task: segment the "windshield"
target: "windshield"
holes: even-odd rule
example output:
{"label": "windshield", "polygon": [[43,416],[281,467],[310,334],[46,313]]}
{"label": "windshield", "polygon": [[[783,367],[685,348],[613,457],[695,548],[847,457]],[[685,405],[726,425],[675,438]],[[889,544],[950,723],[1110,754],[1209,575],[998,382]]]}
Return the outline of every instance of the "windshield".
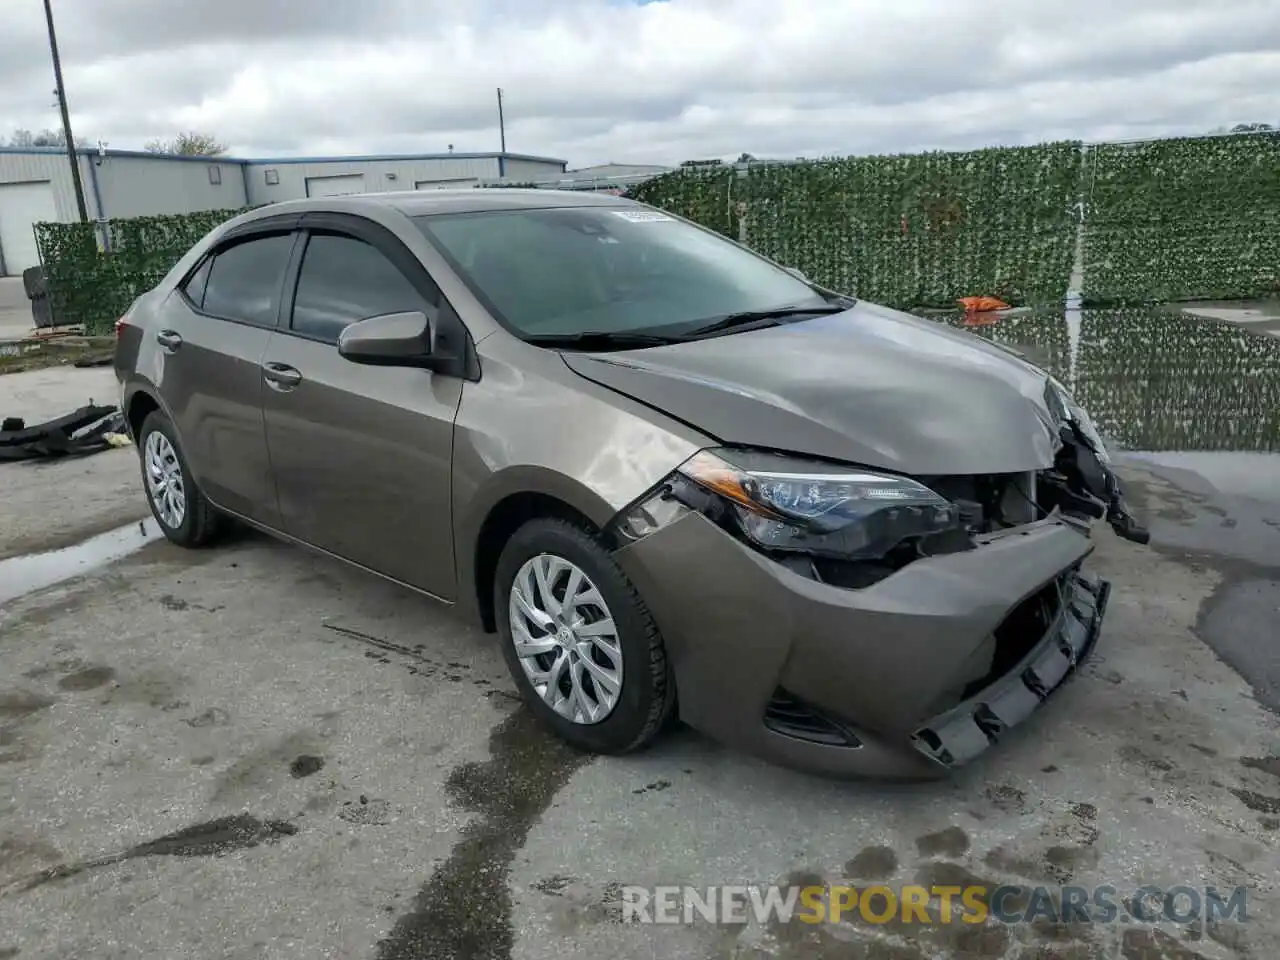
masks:
{"label": "windshield", "polygon": [[517,210],[419,217],[414,221],[500,321],[521,336],[570,336],[588,331],[606,334],[648,333],[673,335],[734,313],[791,307],[823,309],[830,302],[794,275],[715,235],[653,210],[630,207],[580,207],[572,208]]}

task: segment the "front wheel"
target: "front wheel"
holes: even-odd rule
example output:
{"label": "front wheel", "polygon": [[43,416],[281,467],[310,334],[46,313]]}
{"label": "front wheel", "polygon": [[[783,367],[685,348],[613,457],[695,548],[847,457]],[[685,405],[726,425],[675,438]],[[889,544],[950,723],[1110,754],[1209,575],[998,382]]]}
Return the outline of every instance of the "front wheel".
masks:
{"label": "front wheel", "polygon": [[175,544],[186,547],[199,547],[211,541],[219,531],[221,517],[196,485],[177,440],[174,426],[163,412],[155,410],[145,418],[137,437],[144,488],[151,511],[165,537]]}
{"label": "front wheel", "polygon": [[524,700],[546,725],[573,746],[596,753],[615,754],[637,750],[652,742],[675,707],[675,689],[660,633],[640,595],[608,552],[588,532],[563,520],[547,518],[529,521],[510,538],[498,562],[495,581],[495,617],[508,666]]}

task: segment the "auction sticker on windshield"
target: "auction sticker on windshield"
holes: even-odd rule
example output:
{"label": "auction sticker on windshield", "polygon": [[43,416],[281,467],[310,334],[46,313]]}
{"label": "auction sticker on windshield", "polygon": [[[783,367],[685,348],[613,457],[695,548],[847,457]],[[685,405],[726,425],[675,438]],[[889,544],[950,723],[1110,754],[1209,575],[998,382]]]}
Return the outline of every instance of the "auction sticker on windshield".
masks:
{"label": "auction sticker on windshield", "polygon": [[615,215],[633,222],[648,222],[671,221],[674,219],[666,214],[658,212],[625,210],[623,211],[612,211]]}

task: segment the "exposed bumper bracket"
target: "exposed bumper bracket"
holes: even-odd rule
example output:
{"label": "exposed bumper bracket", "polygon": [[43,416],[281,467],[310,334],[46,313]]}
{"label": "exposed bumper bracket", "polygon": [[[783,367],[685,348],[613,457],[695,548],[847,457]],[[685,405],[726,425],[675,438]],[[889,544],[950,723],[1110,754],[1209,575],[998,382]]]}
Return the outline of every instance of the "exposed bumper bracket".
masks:
{"label": "exposed bumper bracket", "polygon": [[990,687],[921,727],[911,736],[917,750],[948,767],[960,766],[985,751],[1005,733],[1035,711],[1089,655],[1096,644],[1111,589],[1110,582],[1072,573],[1063,586],[1062,603],[1051,629],[1019,665]]}

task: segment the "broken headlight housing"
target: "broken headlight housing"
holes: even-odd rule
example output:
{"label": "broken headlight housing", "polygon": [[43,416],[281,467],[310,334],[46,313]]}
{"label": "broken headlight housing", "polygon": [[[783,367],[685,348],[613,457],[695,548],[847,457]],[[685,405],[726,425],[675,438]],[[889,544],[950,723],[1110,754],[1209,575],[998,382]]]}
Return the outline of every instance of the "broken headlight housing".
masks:
{"label": "broken headlight housing", "polygon": [[1093,448],[1100,461],[1105,464],[1111,464],[1110,456],[1091,416],[1074,399],[1066,388],[1055,378],[1050,375],[1046,387],[1046,400],[1051,410],[1060,421],[1075,424],[1085,439]]}
{"label": "broken headlight housing", "polygon": [[665,525],[683,508],[699,510],[761,550],[846,560],[880,559],[904,542],[961,529],[960,508],[921,483],[907,477],[760,451],[719,448],[699,451],[647,496],[620,516],[616,529],[626,539],[637,539]]}

